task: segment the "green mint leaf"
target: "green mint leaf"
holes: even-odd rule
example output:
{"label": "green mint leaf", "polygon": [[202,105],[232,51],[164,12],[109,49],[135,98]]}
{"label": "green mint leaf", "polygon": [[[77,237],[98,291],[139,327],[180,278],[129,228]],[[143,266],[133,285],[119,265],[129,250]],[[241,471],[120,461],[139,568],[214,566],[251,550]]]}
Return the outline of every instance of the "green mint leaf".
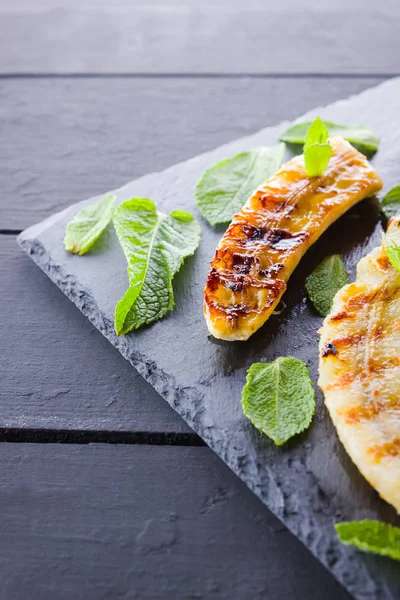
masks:
{"label": "green mint leaf", "polygon": [[308,296],[313,305],[321,316],[326,317],[330,311],[334,297],[339,290],[345,285],[349,283],[349,278],[344,264],[339,255],[333,255],[324,259],[320,265],[307,277],[305,285]]}
{"label": "green mint leaf", "polygon": [[304,157],[306,170],[309,177],[319,177],[323,175],[327,167],[332,154],[332,147],[328,144],[310,144],[304,151]]}
{"label": "green mint leaf", "polygon": [[270,363],[253,363],[247,373],[246,383],[242,392],[242,403],[243,411],[256,428],[263,432],[278,445],[283,445],[288,439],[309,427],[315,410],[314,391],[307,367],[301,360],[293,357],[281,357]]}
{"label": "green mint leaf", "polygon": [[354,546],[361,550],[384,555],[396,560],[400,560],[400,528],[392,526],[383,522],[368,520],[359,521],[345,522],[335,524],[335,528],[340,541],[344,544]]}
{"label": "green mint leaf", "polygon": [[226,159],[207,169],[197,184],[195,192],[199,209],[203,217],[212,225],[230,222],[234,216],[243,206],[257,188],[277,171],[282,163],[284,152],[284,144],[273,147],[263,147],[250,151],[238,154],[232,158]]}
{"label": "green mint leaf", "polygon": [[400,246],[395,242],[389,238],[385,235],[383,239],[384,246],[387,257],[394,268],[398,271],[400,271]]}
{"label": "green mint leaf", "polygon": [[319,117],[317,117],[313,123],[308,127],[304,145],[304,158],[306,171],[309,177],[317,177],[322,176],[326,169],[333,151],[331,146],[327,142],[329,133],[327,129]]}
{"label": "green mint leaf", "polygon": [[104,231],[111,220],[114,212],[116,196],[109,194],[92,205],[84,208],[68,223],[64,240],[65,249],[69,252],[81,255],[85,254]]}
{"label": "green mint leaf", "polygon": [[324,144],[327,142],[329,135],[328,130],[319,117],[317,117],[309,126],[307,130],[305,139],[304,144],[304,149],[306,149],[312,145],[317,144]]}
{"label": "green mint leaf", "polygon": [[396,185],[385,195],[381,201],[381,211],[383,215],[386,222],[391,218],[397,215],[400,211],[400,185]]}
{"label": "green mint leaf", "polygon": [[[337,124],[327,121],[322,121],[328,131],[329,137],[337,136],[342,137],[348,141],[361,152],[367,156],[372,156],[378,149],[379,139],[370,128],[361,125],[347,126]],[[292,144],[304,144],[306,140],[307,132],[311,124],[310,120],[290,126],[280,137],[280,141]]]}
{"label": "green mint leaf", "polygon": [[124,335],[133,330],[162,318],[174,305],[172,280],[186,257],[193,254],[199,243],[200,237],[200,226],[189,213],[181,210],[175,210],[168,216],[158,212],[154,203],[147,198],[134,198],[123,203],[117,210],[114,216],[114,225],[120,242],[128,262],[128,270],[129,288],[115,308],[115,330],[118,335]]}

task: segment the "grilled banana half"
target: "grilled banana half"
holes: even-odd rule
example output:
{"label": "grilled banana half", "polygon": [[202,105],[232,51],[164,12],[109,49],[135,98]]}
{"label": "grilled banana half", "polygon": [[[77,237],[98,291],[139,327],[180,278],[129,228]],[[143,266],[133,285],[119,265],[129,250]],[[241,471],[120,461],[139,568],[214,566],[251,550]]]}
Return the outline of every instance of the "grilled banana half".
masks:
{"label": "grilled banana half", "polygon": [[342,138],[332,138],[330,142],[334,151],[323,177],[309,178],[305,170],[303,154],[294,158],[288,162],[271,178],[258,188],[234,219],[218,245],[206,283],[204,303],[204,311],[209,331],[214,337],[227,340],[246,340],[265,323],[279,302],[285,290],[289,277],[306,251],[334,221],[359,201],[378,192],[382,186],[382,181],[363,155]]}
{"label": "grilled banana half", "polygon": [[[325,394],[325,401],[338,434],[348,453],[361,472],[382,497],[400,512],[400,288],[400,273],[390,264],[383,246],[376,248],[358,263],[356,283],[345,286],[336,295],[330,315],[325,320],[320,332],[319,385]],[[400,245],[400,223],[398,219],[390,221],[387,237]]]}

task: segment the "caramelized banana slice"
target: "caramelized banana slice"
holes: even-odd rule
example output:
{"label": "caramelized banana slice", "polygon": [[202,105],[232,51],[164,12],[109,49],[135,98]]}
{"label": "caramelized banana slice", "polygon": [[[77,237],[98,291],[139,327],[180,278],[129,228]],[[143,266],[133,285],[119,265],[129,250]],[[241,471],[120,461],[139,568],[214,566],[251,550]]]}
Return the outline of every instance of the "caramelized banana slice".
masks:
{"label": "caramelized banana slice", "polygon": [[359,201],[378,192],[382,186],[382,181],[363,155],[341,138],[331,138],[333,153],[327,169],[322,177],[309,178],[305,171],[303,155],[293,158],[257,190],[234,219],[218,245],[207,280],[205,290],[204,311],[209,331],[214,337],[227,340],[246,340],[265,323],[279,302],[285,290],[289,277],[308,248],[318,239],[328,226]]}
{"label": "caramelized banana slice", "polygon": [[[325,394],[325,401],[338,434],[348,453],[363,475],[385,500],[391,503],[400,514],[400,276],[388,260],[383,246],[376,248],[358,263],[356,281],[340,290],[335,297],[331,312],[325,320],[320,332],[320,342],[319,385]],[[400,244],[400,220],[392,220],[388,229],[388,238]]]}

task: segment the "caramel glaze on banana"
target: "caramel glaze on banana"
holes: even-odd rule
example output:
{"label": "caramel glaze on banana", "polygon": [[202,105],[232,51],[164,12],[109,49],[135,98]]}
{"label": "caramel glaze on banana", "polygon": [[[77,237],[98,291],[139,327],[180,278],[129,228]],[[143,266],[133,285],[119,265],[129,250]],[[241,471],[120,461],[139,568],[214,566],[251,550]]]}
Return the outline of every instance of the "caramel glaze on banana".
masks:
{"label": "caramel glaze on banana", "polygon": [[[400,274],[390,263],[381,244],[358,263],[356,281],[342,288],[335,297],[332,308],[320,331],[319,385],[325,394],[325,401],[338,434],[348,453],[363,475],[387,502],[391,503],[400,514]],[[387,234],[388,239],[400,244],[400,219],[391,219]]]}
{"label": "caramel glaze on banana", "polygon": [[306,174],[303,155],[297,156],[282,166],[280,170],[257,190],[235,217],[218,245],[205,286],[204,311],[209,331],[214,337],[227,340],[246,340],[265,323],[276,307],[285,291],[289,277],[306,251],[334,221],[359,201],[378,192],[382,186],[382,181],[363,155],[342,138],[332,138],[330,142],[333,148],[332,156],[323,177],[309,178]]}

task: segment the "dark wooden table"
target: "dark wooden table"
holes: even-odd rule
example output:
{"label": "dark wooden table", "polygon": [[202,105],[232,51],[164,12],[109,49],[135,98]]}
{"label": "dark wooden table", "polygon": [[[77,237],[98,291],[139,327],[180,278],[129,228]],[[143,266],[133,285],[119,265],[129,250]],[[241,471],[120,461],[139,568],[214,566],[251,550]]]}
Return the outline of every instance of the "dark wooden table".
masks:
{"label": "dark wooden table", "polygon": [[227,468],[16,246],[15,236],[20,230],[76,201],[117,186],[144,173],[159,170],[228,141],[295,116],[315,106],[354,94],[398,73],[400,10],[398,0],[378,4],[370,0],[297,1],[181,0],[86,0],[1,0],[0,5],[0,273],[1,280],[0,439],[0,451],[0,596],[3,600],[194,599],[348,599],[348,594]]}

